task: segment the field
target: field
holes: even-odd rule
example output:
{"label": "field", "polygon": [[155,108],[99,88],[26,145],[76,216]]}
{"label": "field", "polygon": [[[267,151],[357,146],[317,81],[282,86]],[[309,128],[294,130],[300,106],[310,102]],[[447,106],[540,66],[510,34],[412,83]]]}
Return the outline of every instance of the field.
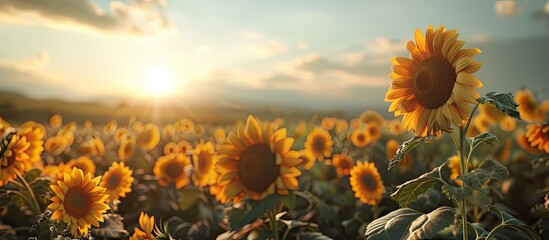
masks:
{"label": "field", "polygon": [[[474,152],[469,159],[469,168],[480,181],[478,186],[470,180],[465,183],[476,187],[468,193],[451,193],[463,186],[458,158],[450,132],[427,138],[417,138],[405,129],[400,119],[387,118],[375,111],[368,110],[346,119],[334,115],[293,117],[289,114],[283,118],[237,114],[235,121],[229,115],[203,122],[187,118],[162,119],[162,123],[112,110],[100,104],[58,104],[54,110],[43,107],[49,105],[21,97],[12,99],[27,105],[3,104],[12,108],[0,126],[5,139],[2,148],[8,166],[2,168],[2,219],[1,238],[25,238],[33,236],[43,239],[87,232],[96,239],[112,239],[129,237],[191,239],[239,238],[258,239],[361,239],[369,231],[375,235],[385,231],[396,236],[443,239],[460,238],[460,221],[454,209],[460,194],[466,194],[468,222],[472,222],[470,236],[485,236],[502,221],[509,228],[500,228],[491,235],[499,239],[512,239],[546,233],[549,225],[547,220],[549,172],[547,151],[530,146],[525,134],[535,123],[515,119],[502,113],[490,102],[484,103],[472,119],[467,134]],[[103,209],[104,215],[83,218],[94,226],[72,222],[70,227],[62,221],[53,221],[61,188],[55,185],[69,186],[76,181],[90,181],[93,176],[96,184],[105,188],[110,197],[98,197],[98,186],[88,195],[72,194],[73,202],[65,203],[64,212],[80,214],[91,209]],[[519,108],[523,116],[533,116],[540,120],[546,113],[547,101],[537,101],[528,90],[516,91],[516,102],[525,102],[522,98],[534,100],[535,114],[524,108]],[[14,143],[20,141],[24,135],[30,145],[25,166],[14,172],[10,159],[15,150]],[[420,225],[410,230],[385,224],[391,218],[389,214]],[[272,170],[270,151],[276,152],[276,157],[285,159],[278,170]],[[231,165],[230,159],[240,150],[239,165]],[[381,220],[386,229],[372,227]],[[238,176],[238,181],[225,181]],[[264,149],[252,146],[271,146]],[[74,112],[85,108],[85,113]]]}

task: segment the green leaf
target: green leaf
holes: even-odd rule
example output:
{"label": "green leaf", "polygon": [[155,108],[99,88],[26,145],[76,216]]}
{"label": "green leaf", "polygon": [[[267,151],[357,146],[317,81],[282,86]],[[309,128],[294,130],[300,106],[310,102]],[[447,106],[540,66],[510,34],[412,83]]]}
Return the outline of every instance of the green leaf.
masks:
{"label": "green leaf", "polygon": [[459,202],[463,201],[467,198],[472,195],[474,189],[471,187],[467,185],[464,187],[455,186],[447,184],[446,184],[441,187],[442,191],[449,199],[453,199]]}
{"label": "green leaf", "polygon": [[27,182],[30,183],[36,179],[36,178],[40,176],[41,172],[41,170],[37,169],[33,169],[27,172],[26,172],[24,177]]}
{"label": "green leaf", "polygon": [[454,223],[456,213],[454,208],[444,206],[439,208],[438,208],[428,214],[424,214],[415,210],[407,208],[402,208],[394,211],[382,217],[375,220],[368,225],[365,236],[366,236],[368,240],[415,239],[426,239],[434,237],[439,232]]}
{"label": "green leaf", "polygon": [[426,173],[415,179],[406,182],[398,186],[397,185],[397,190],[390,196],[395,200],[396,200],[401,207],[406,207],[412,202],[416,200],[418,196],[424,193],[429,189],[433,187],[437,182],[442,182],[438,175],[440,168],[435,168],[430,172]]}
{"label": "green leaf", "polygon": [[465,184],[467,186],[480,190],[485,183],[490,179],[495,179],[493,180],[502,181],[509,177],[509,172],[507,168],[496,161],[492,160],[485,160],[480,164],[478,168],[470,172],[458,177],[457,179],[461,179]]}
{"label": "green leaf", "polygon": [[469,227],[473,229],[476,235],[476,238],[474,239],[484,239],[488,234],[488,232],[482,227],[480,223],[467,223]]}
{"label": "green leaf", "polygon": [[521,235],[526,239],[533,240],[541,240],[540,236],[534,229],[515,218],[510,214],[499,209],[491,205],[488,209],[491,211],[498,213],[499,216],[502,222],[491,231],[489,235],[493,236],[495,232],[501,229],[505,228],[509,228],[514,230]]}
{"label": "green leaf", "polygon": [[427,143],[431,141],[431,137],[422,137],[414,136],[414,137],[404,142],[398,147],[395,155],[393,159],[390,161],[388,169],[390,169],[396,166],[406,155],[406,154],[414,148],[421,143],[427,142]]}
{"label": "green leaf", "polygon": [[330,240],[333,239],[327,236],[326,236],[319,232],[300,232],[296,237],[296,239],[305,240]]}
{"label": "green leaf", "polygon": [[227,214],[229,219],[229,224],[230,231],[235,231],[254,221],[259,217],[265,214],[269,210],[274,209],[277,205],[280,199],[280,196],[276,194],[272,194],[264,199],[258,201],[254,200],[249,200],[245,202],[244,208],[237,208],[233,207]]}
{"label": "green leaf", "polygon": [[494,146],[494,145],[499,143],[499,139],[494,135],[488,132],[484,132],[474,137],[472,143],[473,148],[482,143],[485,143],[491,145],[489,146]]}
{"label": "green leaf", "polygon": [[186,187],[181,190],[179,196],[179,206],[181,210],[185,211],[195,206],[200,200],[205,198],[203,194],[203,192],[196,188],[192,187]]}
{"label": "green leaf", "polygon": [[290,209],[296,208],[295,207],[296,200],[296,196],[294,192],[295,191],[289,191],[291,192],[287,195],[281,197],[281,201],[283,201],[285,206]]}
{"label": "green leaf", "polygon": [[510,116],[519,120],[521,120],[520,113],[515,109],[518,105],[515,101],[512,94],[510,93],[504,93],[490,92],[486,94],[484,94],[486,95],[481,97],[476,101],[482,104],[489,102],[495,105],[497,109],[498,109],[502,112]]}

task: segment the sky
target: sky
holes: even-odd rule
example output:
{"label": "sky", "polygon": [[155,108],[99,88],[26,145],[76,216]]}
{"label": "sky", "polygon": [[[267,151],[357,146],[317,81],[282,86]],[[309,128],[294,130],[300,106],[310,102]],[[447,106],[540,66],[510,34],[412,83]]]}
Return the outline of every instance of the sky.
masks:
{"label": "sky", "polygon": [[496,1],[486,0],[440,1],[436,0],[388,1],[289,1],[243,1],[138,0],[126,1],[88,0],[0,0],[0,91],[18,92],[37,99],[61,99],[71,101],[89,101],[116,102],[124,99],[175,98],[183,102],[212,102],[216,104],[256,103],[297,106],[315,109],[347,109],[389,106],[382,99],[390,83],[391,57],[408,56],[405,47],[417,27],[423,31],[431,24],[457,30],[468,48],[476,47],[484,51],[476,59],[484,63],[477,75],[485,85],[479,92],[495,91],[513,92],[522,87],[538,90],[549,87],[549,2],[545,0]]}

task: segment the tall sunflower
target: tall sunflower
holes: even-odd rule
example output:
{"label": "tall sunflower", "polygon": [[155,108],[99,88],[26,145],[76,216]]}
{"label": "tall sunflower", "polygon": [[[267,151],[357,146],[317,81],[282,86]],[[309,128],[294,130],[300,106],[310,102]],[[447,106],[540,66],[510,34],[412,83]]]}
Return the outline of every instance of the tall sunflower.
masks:
{"label": "tall sunflower", "polygon": [[351,142],[355,147],[362,148],[366,146],[370,143],[370,136],[366,128],[360,128],[354,130],[349,137]]}
{"label": "tall sunflower", "polygon": [[149,151],[153,149],[157,145],[160,140],[160,132],[157,126],[151,123],[149,123],[144,126],[139,135],[137,139],[137,141],[138,145],[147,151]]}
{"label": "tall sunflower", "polygon": [[100,222],[103,222],[103,214],[110,208],[104,201],[110,196],[104,193],[106,189],[98,186],[101,176],[92,179],[91,174],[84,174],[81,169],[73,168],[71,173],[64,173],[63,179],[49,185],[55,194],[51,199],[52,203],[47,208],[52,210],[51,219],[65,222],[69,224],[71,232],[73,235],[82,237],[86,235],[91,225],[98,227]]}
{"label": "tall sunflower", "polygon": [[73,168],[74,167],[75,167],[81,170],[86,174],[90,173],[92,177],[93,176],[94,176],[96,169],[96,167],[93,161],[87,156],[80,156],[82,157],[72,159],[67,162],[65,166],[66,172],[71,172]]}
{"label": "tall sunflower", "polygon": [[229,135],[227,141],[219,147],[219,152],[216,170],[219,174],[218,186],[222,194],[226,200],[231,200],[238,203],[241,199],[250,198],[256,200],[262,199],[271,194],[276,193],[283,195],[287,195],[289,190],[296,190],[298,186],[297,178],[301,173],[296,166],[301,162],[298,152],[291,150],[294,140],[293,138],[286,137],[286,129],[282,128],[274,131],[269,123],[260,125],[256,119],[250,115],[247,119],[245,126],[238,125],[235,131]]}
{"label": "tall sunflower", "polygon": [[348,155],[344,154],[337,154],[333,156],[332,163],[335,166],[338,176],[342,176],[349,175],[351,170],[354,166],[354,162],[352,158]]}
{"label": "tall sunflower", "polygon": [[546,122],[542,124],[539,123],[531,124],[527,126],[526,136],[529,144],[533,148],[537,147],[537,150],[541,151],[545,151],[548,155],[549,153],[549,122]]}
{"label": "tall sunflower", "polygon": [[465,42],[457,39],[458,33],[454,30],[447,30],[442,26],[433,31],[433,26],[428,26],[425,38],[418,28],[415,33],[415,44],[412,40],[407,43],[407,48],[412,58],[398,57],[392,59],[393,64],[392,71],[388,76],[392,79],[391,85],[385,96],[385,101],[390,102],[389,112],[394,112],[395,116],[403,115],[403,124],[406,129],[415,131],[416,135],[420,136],[433,135],[441,131],[451,132],[451,122],[460,127],[464,125],[472,109],[471,104],[475,103],[480,96],[476,89],[484,85],[473,74],[480,69],[481,63],[475,61],[471,58],[481,51],[477,49],[461,49]]}
{"label": "tall sunflower", "polygon": [[49,153],[53,156],[56,156],[60,154],[64,151],[67,146],[67,139],[61,136],[57,135],[46,140],[44,145],[45,151]]}
{"label": "tall sunflower", "polygon": [[363,162],[357,162],[356,166],[351,169],[350,176],[350,182],[352,189],[355,194],[355,197],[360,199],[360,201],[366,204],[374,206],[380,201],[382,197],[385,192],[385,188],[382,181],[378,171],[374,164],[369,162],[361,163]]}
{"label": "tall sunflower", "polygon": [[27,152],[31,144],[23,137],[17,135],[13,135],[7,149],[4,153],[0,158],[0,186],[3,186],[17,177],[17,174],[23,174],[32,168],[32,163],[29,155]]}
{"label": "tall sunflower", "polygon": [[542,121],[544,118],[544,112],[540,107],[538,102],[535,98],[533,94],[528,90],[518,90],[515,95],[515,100],[519,106],[518,105],[517,109],[520,113],[521,118],[526,121]]}
{"label": "tall sunflower", "polygon": [[159,184],[163,186],[167,186],[171,182],[175,183],[176,188],[180,189],[185,186],[189,183],[189,176],[185,170],[190,165],[190,161],[186,155],[181,153],[170,153],[172,154],[165,155],[158,158],[154,165],[153,170],[154,175],[157,177]]}
{"label": "tall sunflower", "polygon": [[203,187],[207,185],[211,182],[213,172],[217,157],[215,150],[215,146],[210,142],[200,142],[194,149],[192,158],[193,160],[193,173],[192,178],[194,183],[199,186]]}
{"label": "tall sunflower", "polygon": [[454,155],[449,158],[448,167],[450,168],[451,172],[450,179],[455,180],[455,181],[460,187],[462,184],[462,182],[463,181],[455,179],[458,177],[462,175],[460,164],[460,160],[459,156],[455,155]]}
{"label": "tall sunflower", "polygon": [[331,135],[328,132],[321,128],[314,128],[309,134],[304,144],[305,148],[311,151],[317,160],[322,160],[326,157],[330,157],[332,150],[333,143]]}
{"label": "tall sunflower", "polygon": [[109,168],[103,175],[102,181],[100,183],[100,187],[106,188],[106,192],[110,197],[106,200],[109,202],[119,199],[119,197],[125,197],[127,193],[131,192],[131,186],[134,180],[132,176],[133,171],[129,167],[125,166],[123,162],[119,163],[118,162],[114,162]]}
{"label": "tall sunflower", "polygon": [[134,137],[123,137],[120,142],[120,145],[118,151],[118,156],[121,161],[126,161],[132,158],[134,154],[137,145]]}

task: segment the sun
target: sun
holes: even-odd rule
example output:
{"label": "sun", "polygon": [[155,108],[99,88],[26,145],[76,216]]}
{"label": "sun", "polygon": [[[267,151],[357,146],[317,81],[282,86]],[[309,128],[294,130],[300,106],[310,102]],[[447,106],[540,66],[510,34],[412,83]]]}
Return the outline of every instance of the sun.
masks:
{"label": "sun", "polygon": [[175,80],[172,74],[166,69],[162,67],[158,66],[151,69],[148,73],[146,78],[145,91],[149,92],[152,95],[157,97],[162,96],[169,95],[173,91],[175,84]]}

